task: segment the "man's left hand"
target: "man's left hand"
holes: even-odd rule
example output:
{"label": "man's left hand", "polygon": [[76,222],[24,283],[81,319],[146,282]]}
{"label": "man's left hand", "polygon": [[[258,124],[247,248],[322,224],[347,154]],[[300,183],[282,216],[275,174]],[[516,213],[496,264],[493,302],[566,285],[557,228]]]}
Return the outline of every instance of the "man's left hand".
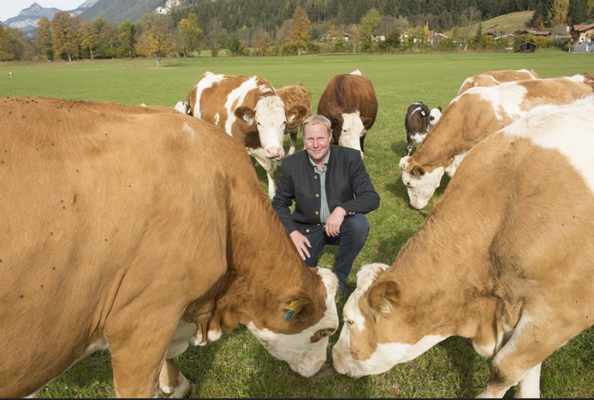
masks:
{"label": "man's left hand", "polygon": [[340,233],[340,228],[342,224],[347,213],[345,209],[339,206],[335,208],[331,215],[328,218],[325,225],[325,231],[328,236],[337,237]]}

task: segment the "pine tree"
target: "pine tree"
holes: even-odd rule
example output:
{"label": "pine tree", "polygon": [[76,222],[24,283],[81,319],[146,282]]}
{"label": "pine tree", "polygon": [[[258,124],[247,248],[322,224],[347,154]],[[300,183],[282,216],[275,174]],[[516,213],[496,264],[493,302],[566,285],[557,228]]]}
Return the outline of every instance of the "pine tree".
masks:
{"label": "pine tree", "polygon": [[311,23],[302,7],[296,7],[294,12],[290,35],[291,39],[291,43],[298,49],[298,55],[301,55],[302,50],[306,47],[310,40]]}
{"label": "pine tree", "polygon": [[568,16],[571,21],[571,25],[579,24],[585,22],[588,16],[587,4],[587,0],[569,0],[569,9]]}

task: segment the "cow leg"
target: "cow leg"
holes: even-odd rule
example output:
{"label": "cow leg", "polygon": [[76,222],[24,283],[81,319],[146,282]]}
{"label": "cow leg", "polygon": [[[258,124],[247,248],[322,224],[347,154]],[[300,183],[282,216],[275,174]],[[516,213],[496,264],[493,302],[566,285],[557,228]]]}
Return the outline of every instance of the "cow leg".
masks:
{"label": "cow leg", "polygon": [[186,379],[177,365],[173,360],[166,360],[161,369],[159,380],[159,386],[162,392],[172,398],[184,398],[189,396],[195,389],[195,385]]}
{"label": "cow leg", "polygon": [[296,141],[298,130],[299,129],[295,129],[290,131],[290,146],[288,154],[289,155],[295,154],[294,153],[296,149]]}
{"label": "cow leg", "polygon": [[410,134],[407,134],[407,144],[406,151],[404,155],[409,157],[413,149],[413,142],[412,138]]}
{"label": "cow leg", "polygon": [[275,176],[278,163],[265,157],[264,153],[264,149],[260,148],[256,149],[250,149],[249,152],[262,167],[263,167],[267,174],[268,182],[268,193],[270,200],[275,196],[276,190]]}
{"label": "cow leg", "polygon": [[522,380],[518,396],[539,397],[540,365],[542,361],[560,347],[573,336],[571,330],[556,325],[554,317],[550,316],[545,323],[539,324],[538,320],[524,314],[517,325],[511,338],[496,355],[492,363],[488,387],[477,397],[490,398],[500,398],[504,396],[508,389]]}

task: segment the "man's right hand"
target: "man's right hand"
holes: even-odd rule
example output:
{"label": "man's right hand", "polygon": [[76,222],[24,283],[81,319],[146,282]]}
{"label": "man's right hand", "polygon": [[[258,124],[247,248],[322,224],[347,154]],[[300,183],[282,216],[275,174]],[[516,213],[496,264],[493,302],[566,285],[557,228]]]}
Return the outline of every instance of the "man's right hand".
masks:
{"label": "man's right hand", "polygon": [[311,248],[311,245],[309,241],[306,236],[305,236],[297,230],[296,230],[292,232],[291,231],[290,236],[294,244],[297,249],[299,254],[304,261],[311,256],[307,247]]}

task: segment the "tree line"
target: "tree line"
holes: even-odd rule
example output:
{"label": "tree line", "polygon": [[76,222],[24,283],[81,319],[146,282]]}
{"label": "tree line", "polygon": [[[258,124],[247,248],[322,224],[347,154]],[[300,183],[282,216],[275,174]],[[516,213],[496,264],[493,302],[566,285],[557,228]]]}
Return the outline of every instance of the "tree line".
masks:
{"label": "tree line", "polygon": [[[127,20],[118,25],[100,18],[90,21],[61,12],[56,13],[52,19],[42,18],[33,37],[26,36],[17,29],[0,27],[0,60],[62,59],[69,61],[76,59],[117,58],[154,56],[158,67],[162,56],[194,57],[206,48],[214,58],[225,50],[230,56],[247,55],[258,56],[329,52],[371,52],[424,51],[430,47],[445,50],[462,48],[481,49],[508,48],[513,44],[503,41],[494,42],[491,36],[484,35],[481,26],[475,36],[470,36],[471,28],[478,22],[497,14],[535,8],[531,23],[534,28],[543,29],[558,26],[560,31],[568,24],[594,19],[594,0],[504,0],[497,2],[489,0],[286,0],[280,8],[277,0],[253,0],[206,2],[202,0],[191,0],[191,6],[173,10],[168,16],[148,12],[136,23]],[[443,30],[452,28],[451,37],[435,46],[429,44],[429,32]]]}

